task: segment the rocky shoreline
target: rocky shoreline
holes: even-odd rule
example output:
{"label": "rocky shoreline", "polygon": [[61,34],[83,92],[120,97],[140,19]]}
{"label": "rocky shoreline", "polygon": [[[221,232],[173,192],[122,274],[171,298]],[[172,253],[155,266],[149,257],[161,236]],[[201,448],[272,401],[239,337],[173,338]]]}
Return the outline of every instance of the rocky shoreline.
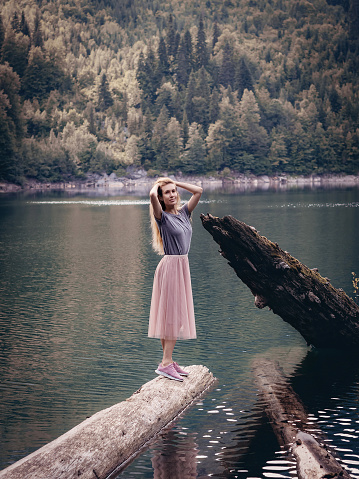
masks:
{"label": "rocky shoreline", "polygon": [[[249,176],[238,174],[234,175],[213,177],[199,176],[169,175],[175,180],[199,184],[207,190],[218,190],[224,188],[236,191],[262,189],[281,189],[301,187],[346,187],[359,185],[359,175],[337,175],[329,174],[325,175],[295,176],[282,175],[278,176]],[[15,193],[25,191],[65,190],[70,191],[96,191],[106,193],[133,193],[138,192],[147,193],[156,178],[149,178],[144,170],[129,173],[126,177],[119,178],[115,174],[107,175],[90,175],[85,179],[53,183],[49,183],[30,180],[21,186],[12,183],[0,182],[0,193]]]}

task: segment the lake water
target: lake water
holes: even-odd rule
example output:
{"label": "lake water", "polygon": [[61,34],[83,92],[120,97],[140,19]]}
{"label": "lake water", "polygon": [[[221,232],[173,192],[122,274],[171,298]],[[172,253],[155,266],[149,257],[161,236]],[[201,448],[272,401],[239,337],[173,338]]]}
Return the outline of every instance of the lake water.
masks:
{"label": "lake water", "polygon": [[[108,196],[92,193],[47,192],[4,196],[0,198],[0,470],[62,434],[94,413],[127,398],[143,384],[155,377],[154,369],[161,358],[160,340],[146,338],[153,274],[160,257],[151,251],[147,196],[130,194]],[[359,188],[297,189],[281,191],[206,191],[192,218],[194,229],[190,260],[198,339],[177,343],[174,356],[181,365],[202,364],[208,367],[218,379],[217,385],[125,469],[118,478],[265,478],[295,477],[295,463],[280,448],[263,411],[251,369],[252,360],[263,354],[280,362],[312,418],[313,430],[319,428],[325,433],[328,445],[355,477],[359,478],[359,361],[333,351],[319,351],[308,348],[299,333],[267,309],[257,310],[250,292],[218,253],[218,246],[202,226],[199,215],[207,212],[220,217],[230,214],[252,226],[311,268],[315,267],[337,287],[341,287],[353,298],[352,270],[359,275]]]}

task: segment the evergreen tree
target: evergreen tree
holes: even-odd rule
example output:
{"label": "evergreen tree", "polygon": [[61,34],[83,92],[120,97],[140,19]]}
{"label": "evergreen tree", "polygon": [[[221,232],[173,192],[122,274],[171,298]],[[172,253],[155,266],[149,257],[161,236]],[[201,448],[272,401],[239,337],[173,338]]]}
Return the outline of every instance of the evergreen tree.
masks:
{"label": "evergreen tree", "polygon": [[194,67],[194,55],[193,51],[192,38],[190,33],[187,29],[184,35],[184,42],[185,54],[188,64],[188,72],[189,74]]}
{"label": "evergreen tree", "polygon": [[172,59],[175,57],[176,53],[176,32],[174,22],[172,15],[171,13],[169,16],[168,22],[167,33],[167,49],[168,55],[172,57]]}
{"label": "evergreen tree", "polygon": [[160,112],[163,106],[166,106],[170,116],[171,117],[176,115],[176,107],[175,103],[177,90],[175,86],[169,82],[165,82],[157,92],[156,106],[157,112]]}
{"label": "evergreen tree", "polygon": [[189,70],[189,65],[188,60],[186,56],[186,52],[184,43],[183,39],[182,39],[179,46],[177,59],[176,72],[176,77],[177,83],[180,89],[181,88],[186,87],[188,81],[189,75],[188,68]]}
{"label": "evergreen tree", "polygon": [[36,10],[34,22],[34,30],[32,38],[32,46],[37,47],[42,47],[43,45],[43,38],[41,26],[41,20],[40,11]]}
{"label": "evergreen tree", "polygon": [[95,109],[92,103],[88,107],[88,120],[89,124],[88,129],[89,133],[95,136],[96,136],[97,132],[97,130],[95,118]]}
{"label": "evergreen tree", "polygon": [[214,48],[219,38],[220,32],[219,30],[217,21],[215,21],[214,24],[213,29],[212,46],[212,55],[214,51]]}
{"label": "evergreen tree", "polygon": [[161,78],[168,75],[169,73],[169,63],[167,54],[167,50],[165,42],[162,36],[160,38],[158,49],[158,70],[160,78]]}
{"label": "evergreen tree", "polygon": [[201,126],[194,122],[190,125],[189,130],[189,136],[188,141],[186,145],[184,156],[183,164],[182,168],[185,173],[192,173],[203,174],[206,170],[206,152],[205,143],[203,139],[203,132]]}
{"label": "evergreen tree", "polygon": [[226,166],[227,158],[227,153],[226,149],[228,142],[226,136],[226,131],[223,124],[222,120],[218,120],[210,125],[206,139],[206,143],[208,152],[208,161],[209,169],[218,170]]}
{"label": "evergreen tree", "polygon": [[180,88],[186,87],[188,82],[189,76],[192,69],[193,63],[193,58],[192,43],[191,36],[188,30],[187,30],[184,35],[181,39],[179,45],[177,57],[176,74],[177,82]]}
{"label": "evergreen tree", "polygon": [[231,45],[227,42],[226,42],[223,49],[222,55],[222,61],[219,73],[219,83],[226,87],[230,86],[233,88],[234,84],[235,74],[235,68],[233,60],[233,51]]}
{"label": "evergreen tree", "polygon": [[111,107],[112,106],[114,102],[110,91],[108,82],[107,77],[105,73],[103,73],[101,77],[101,81],[99,86],[98,95],[98,107],[100,111],[104,111]]}
{"label": "evergreen tree", "polygon": [[57,64],[56,59],[47,57],[40,47],[32,47],[29,54],[27,65],[22,83],[22,93],[26,99],[35,98],[42,101],[46,99],[48,94],[53,90],[59,88],[63,84],[64,76],[60,66]]}
{"label": "evergreen tree", "polygon": [[199,23],[198,33],[197,33],[196,56],[196,69],[200,69],[202,66],[206,68],[208,64],[209,58],[206,41],[203,20],[202,22],[202,18]]}
{"label": "evergreen tree", "polygon": [[178,48],[180,43],[181,37],[180,33],[178,32],[177,31],[175,36],[174,53],[174,61],[176,60],[178,53]]}
{"label": "evergreen tree", "polygon": [[168,169],[171,171],[175,171],[179,164],[182,153],[183,147],[183,140],[181,135],[182,133],[181,127],[179,123],[176,118],[172,117],[167,125],[165,143],[165,147],[168,165]]}
{"label": "evergreen tree", "polygon": [[6,36],[3,43],[2,54],[2,58],[3,62],[7,62],[21,78],[24,76],[27,67],[29,48],[29,38],[25,36],[21,33],[15,33],[13,29],[8,29]]}
{"label": "evergreen tree", "polygon": [[24,133],[19,94],[20,86],[20,81],[18,75],[7,65],[0,65],[0,159],[0,179],[13,181],[16,177],[17,170],[16,155],[19,145]]}
{"label": "evergreen tree", "polygon": [[196,95],[192,100],[194,107],[193,117],[194,121],[202,125],[205,132],[207,132],[210,121],[209,116],[209,107],[210,89],[208,81],[208,74],[203,66],[198,73],[198,78],[196,86]]}
{"label": "evergreen tree", "polygon": [[243,57],[241,57],[236,67],[235,71],[235,75],[234,88],[238,93],[239,98],[241,98],[245,89],[249,90],[253,90],[253,81],[251,73]]}
{"label": "evergreen tree", "polygon": [[19,20],[17,12],[15,12],[13,18],[11,22],[11,26],[14,31],[14,32],[19,33],[20,31],[20,20]]}
{"label": "evergreen tree", "polygon": [[195,114],[193,100],[196,94],[196,84],[195,75],[193,71],[192,71],[190,75],[188,85],[186,91],[185,105],[185,109],[189,123],[191,123],[193,120]]}
{"label": "evergreen tree", "polygon": [[149,100],[152,105],[155,101],[156,97],[156,92],[160,85],[160,79],[158,73],[158,67],[156,59],[151,47],[149,47],[147,57],[145,60],[142,51],[140,55],[138,64],[136,77],[139,83],[143,93],[145,99]]}
{"label": "evergreen tree", "polygon": [[15,150],[16,152],[15,143],[15,139],[11,131],[10,126],[10,120],[7,114],[10,104],[8,100],[7,95],[0,91],[0,155],[1,159],[0,164],[0,180],[11,180],[14,164]]}
{"label": "evergreen tree", "polygon": [[26,20],[24,11],[22,11],[20,26],[20,30],[23,35],[30,37],[30,30],[28,24]]}
{"label": "evergreen tree", "polygon": [[258,104],[252,91],[245,89],[243,93],[242,98],[239,105],[240,125],[244,148],[247,154],[250,155],[250,162],[245,163],[245,168],[256,174],[264,174],[266,170],[266,159],[268,143],[268,136],[266,131],[260,124],[260,110]]}
{"label": "evergreen tree", "polygon": [[217,121],[219,113],[219,96],[218,89],[214,88],[211,95],[210,99],[209,112],[209,121],[210,123],[214,123]]}
{"label": "evergreen tree", "polygon": [[165,171],[168,167],[168,160],[166,152],[167,127],[169,120],[169,115],[166,106],[163,106],[159,115],[155,123],[152,136],[152,145],[155,155],[155,164],[157,169],[161,171]]}
{"label": "evergreen tree", "polygon": [[2,50],[5,37],[5,30],[1,14],[0,15],[0,62],[2,59]]}
{"label": "evergreen tree", "polygon": [[147,170],[155,166],[155,152],[152,143],[152,139],[153,123],[150,110],[146,108],[145,114],[143,120],[143,132],[139,140],[138,145],[138,150],[140,158],[140,162]]}
{"label": "evergreen tree", "polygon": [[351,39],[354,40],[358,40],[359,38],[359,0],[349,0],[349,16],[348,14],[349,22],[349,34]]}
{"label": "evergreen tree", "polygon": [[184,109],[182,123],[181,125],[182,129],[183,144],[183,148],[186,145],[189,137],[189,124],[186,112]]}

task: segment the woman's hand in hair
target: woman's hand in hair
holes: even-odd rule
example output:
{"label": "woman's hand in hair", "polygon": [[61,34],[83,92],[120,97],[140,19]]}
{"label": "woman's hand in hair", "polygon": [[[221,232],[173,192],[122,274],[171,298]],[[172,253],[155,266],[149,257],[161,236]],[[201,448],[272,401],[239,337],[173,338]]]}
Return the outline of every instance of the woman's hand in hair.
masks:
{"label": "woman's hand in hair", "polygon": [[176,181],[174,182],[176,186],[184,189],[192,193],[192,196],[188,202],[188,209],[190,213],[194,210],[198,203],[200,199],[201,195],[203,191],[203,188],[199,186],[180,182]]}

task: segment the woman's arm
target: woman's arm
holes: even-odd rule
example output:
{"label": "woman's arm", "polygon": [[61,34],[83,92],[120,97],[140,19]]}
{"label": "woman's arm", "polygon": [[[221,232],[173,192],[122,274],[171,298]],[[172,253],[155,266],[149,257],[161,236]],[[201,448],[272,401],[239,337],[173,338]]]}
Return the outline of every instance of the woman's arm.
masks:
{"label": "woman's arm", "polygon": [[192,197],[190,199],[188,203],[188,208],[190,214],[193,210],[194,210],[198,203],[200,199],[203,189],[199,186],[181,182],[175,181],[176,186],[184,189],[192,193]]}
{"label": "woman's arm", "polygon": [[154,212],[154,216],[158,219],[160,220],[162,216],[162,208],[158,198],[158,189],[159,185],[155,184],[152,188],[150,192],[150,199]]}

